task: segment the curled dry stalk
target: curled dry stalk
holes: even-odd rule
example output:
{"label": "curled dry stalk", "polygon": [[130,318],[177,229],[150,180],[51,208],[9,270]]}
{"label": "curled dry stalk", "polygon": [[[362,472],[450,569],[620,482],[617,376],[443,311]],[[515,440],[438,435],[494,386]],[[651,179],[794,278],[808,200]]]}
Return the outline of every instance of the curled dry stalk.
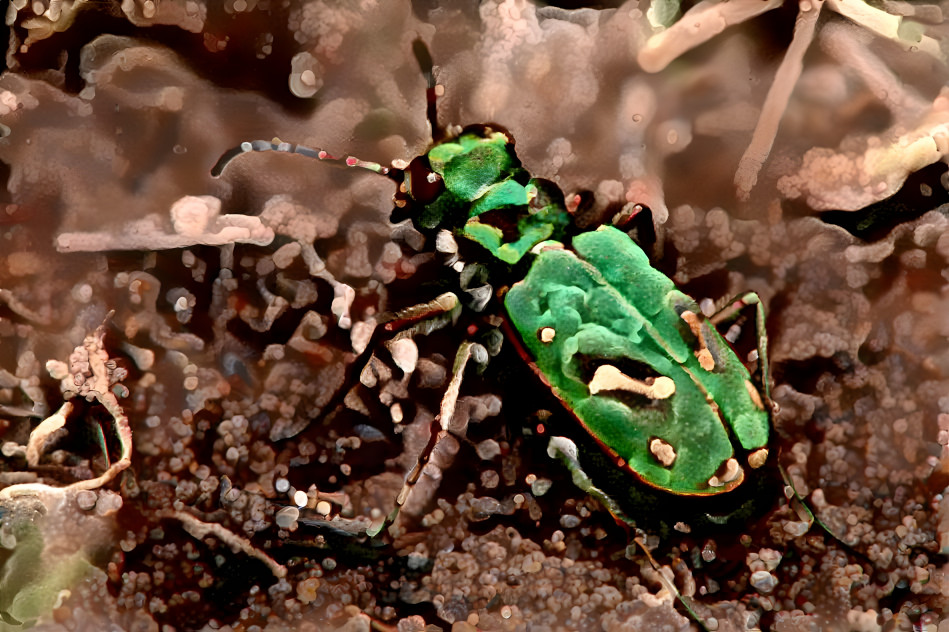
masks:
{"label": "curled dry stalk", "polygon": [[[40,498],[47,507],[63,500],[73,500],[78,492],[98,489],[108,484],[131,465],[132,447],[132,433],[129,421],[117,399],[115,391],[123,392],[126,388],[119,383],[127,373],[110,360],[104,346],[106,323],[103,323],[75,349],[68,364],[51,359],[46,366],[51,376],[61,380],[61,389],[66,400],[57,412],[43,420],[31,433],[25,452],[28,465],[34,467],[38,466],[46,441],[52,433],[65,426],[74,407],[70,399],[80,395],[103,406],[113,418],[121,449],[119,458],[101,475],[59,487],[41,483],[24,483],[12,485],[0,490],[0,505],[29,497]],[[165,515],[180,521],[187,532],[199,540],[212,535],[230,546],[262,561],[278,579],[286,576],[286,568],[255,547],[248,541],[219,524],[207,523],[184,511],[171,511]]]}
{"label": "curled dry stalk", "polygon": [[42,482],[14,484],[0,490],[0,514],[5,548],[13,548],[0,569],[0,622],[15,625],[41,617],[91,569],[87,556],[89,541],[83,541],[70,552],[60,548],[54,553],[48,553],[47,541],[62,541],[61,533],[50,539],[44,529],[34,522],[34,517],[80,505],[78,494],[103,487],[131,465],[132,435],[128,419],[118,402],[116,392],[125,394],[128,390],[119,383],[128,373],[109,358],[104,348],[105,322],[72,351],[68,364],[54,360],[46,363],[50,375],[61,380],[61,389],[66,400],[57,412],[43,420],[31,433],[26,447],[18,446],[13,451],[24,454],[30,469],[38,466],[49,437],[67,424],[74,409],[71,399],[82,394],[89,402],[98,401],[112,416],[120,444],[120,457],[98,476],[63,486],[55,486]]}
{"label": "curled dry stalk", "polygon": [[0,490],[0,503],[28,495],[48,495],[61,498],[86,490],[95,490],[107,484],[131,465],[132,433],[129,422],[112,389],[125,375],[124,370],[117,368],[109,359],[103,343],[106,329],[104,322],[78,346],[73,353],[70,360],[84,357],[88,365],[81,371],[75,371],[64,363],[53,360],[47,362],[47,369],[52,377],[62,379],[61,387],[66,401],[57,412],[43,420],[31,433],[26,449],[27,462],[32,468],[38,464],[46,440],[52,432],[64,426],[74,407],[69,400],[78,395],[84,395],[88,401],[96,401],[104,407],[113,418],[120,445],[120,456],[105,472],[94,478],[83,480],[61,487],[57,487],[41,483],[24,483],[12,485]]}

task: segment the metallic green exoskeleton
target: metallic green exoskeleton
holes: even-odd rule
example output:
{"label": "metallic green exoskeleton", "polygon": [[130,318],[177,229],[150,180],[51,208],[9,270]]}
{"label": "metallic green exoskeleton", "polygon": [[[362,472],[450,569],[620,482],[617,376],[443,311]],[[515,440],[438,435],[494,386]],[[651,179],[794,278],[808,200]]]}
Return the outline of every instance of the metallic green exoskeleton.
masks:
{"label": "metallic green exoskeleton", "polygon": [[[644,251],[625,232],[609,225],[577,235],[562,192],[554,183],[531,176],[517,158],[512,137],[497,125],[474,125],[446,136],[434,117],[436,85],[425,45],[416,41],[416,55],[428,80],[429,117],[435,142],[425,154],[391,167],[278,141],[248,141],[224,155],[212,171],[217,176],[232,158],[247,151],[277,151],[300,154],[342,166],[365,168],[397,182],[392,222],[410,219],[457,276],[456,286],[467,299],[449,291],[429,302],[382,315],[368,347],[349,370],[357,376],[370,361],[375,344],[427,333],[454,321],[462,302],[475,311],[483,311],[496,299],[503,303],[509,337],[535,373],[603,450],[579,454],[577,444],[565,437],[551,437],[547,451],[568,466],[575,484],[602,503],[616,519],[635,527],[639,516],[627,515],[627,501],[657,505],[657,498],[671,494],[698,506],[706,503],[687,499],[698,495],[716,502],[749,478],[748,473],[768,463],[771,403],[763,307],[755,294],[745,294],[717,314],[708,316],[664,274],[652,267]],[[461,342],[429,441],[409,473],[389,515],[358,531],[374,538],[392,526],[437,446],[451,435],[464,438],[466,420],[453,425],[455,406],[469,359],[482,366],[500,346]],[[755,306],[758,326],[756,380],[714,325],[733,319],[745,306]],[[698,511],[691,515],[706,524],[721,524],[747,510],[746,502],[737,510],[714,514]],[[644,494],[632,493],[621,471],[610,469],[610,463],[643,483]],[[668,580],[665,585],[701,624],[688,599]],[[639,536],[634,537],[655,569],[659,567]],[[325,408],[330,411],[343,402],[345,388]],[[612,220],[621,224],[635,209]],[[495,329],[500,319],[484,318]],[[728,501],[744,497],[733,493]]]}
{"label": "metallic green exoskeleton", "polygon": [[[412,46],[428,85],[428,114],[435,144],[403,167],[389,167],[351,157],[335,158],[322,151],[277,141],[248,141],[224,155],[211,172],[217,176],[231,159],[244,152],[272,150],[299,154],[344,166],[364,168],[391,178],[398,184],[392,221],[409,218],[418,230],[432,238],[459,278],[458,287],[469,295],[468,306],[484,310],[494,296],[503,297],[504,309],[520,341],[520,348],[538,375],[614,461],[650,487],[679,495],[713,496],[737,488],[749,470],[767,463],[771,407],[763,309],[755,294],[747,294],[711,320],[670,279],[651,266],[645,253],[623,232],[610,226],[570,236],[571,217],[557,185],[531,176],[518,160],[511,135],[495,125],[474,125],[446,136],[436,119],[436,88],[432,58],[420,39]],[[756,305],[759,329],[757,358],[760,387],[753,384],[748,370],[711,322],[731,317],[742,305]],[[389,332],[431,314],[455,310],[458,300],[453,294],[449,300],[413,307],[384,325]],[[440,434],[447,433],[462,373],[473,346],[465,344],[456,359],[456,375],[441,405]],[[434,438],[405,483],[393,520],[438,439]],[[465,241],[481,253],[462,261],[457,240]],[[495,294],[499,270],[504,284]],[[575,474],[580,466],[566,459]]]}

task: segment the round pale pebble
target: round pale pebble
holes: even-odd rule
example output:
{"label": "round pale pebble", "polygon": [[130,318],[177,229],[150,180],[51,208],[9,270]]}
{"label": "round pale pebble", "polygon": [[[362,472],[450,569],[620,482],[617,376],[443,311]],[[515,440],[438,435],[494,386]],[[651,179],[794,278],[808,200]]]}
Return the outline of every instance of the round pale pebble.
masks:
{"label": "round pale pebble", "polygon": [[220,200],[212,196],[186,196],[173,203],[170,213],[174,229],[179,234],[193,237],[197,237],[206,233],[211,220],[219,215],[221,207]]}
{"label": "round pale pebble", "polygon": [[91,510],[95,507],[97,499],[97,495],[94,491],[88,490],[81,490],[76,495],[77,504],[82,510],[87,511]]}
{"label": "round pale pebble", "polygon": [[293,502],[299,507],[305,507],[308,502],[308,498],[307,493],[301,490],[297,490],[294,494],[293,498]]}
{"label": "round pale pebble", "polygon": [[409,374],[415,371],[418,361],[419,356],[418,349],[415,342],[409,338],[404,338],[394,342],[389,345],[389,350],[394,362],[404,373]]}
{"label": "round pale pebble", "polygon": [[323,84],[323,70],[319,61],[308,52],[302,52],[295,55],[291,60],[291,72],[289,76],[289,86],[292,93],[299,98],[308,98],[314,96]]}

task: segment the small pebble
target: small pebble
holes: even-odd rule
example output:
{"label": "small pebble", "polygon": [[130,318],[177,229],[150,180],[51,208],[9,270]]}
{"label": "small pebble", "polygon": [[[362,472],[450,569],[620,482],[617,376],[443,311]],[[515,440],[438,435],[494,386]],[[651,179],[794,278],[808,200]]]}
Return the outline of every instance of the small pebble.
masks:
{"label": "small pebble", "polygon": [[560,524],[565,528],[576,528],[580,523],[580,519],[578,516],[571,514],[563,514],[560,519]]}
{"label": "small pebble", "polygon": [[777,586],[777,580],[770,572],[761,570],[752,573],[750,580],[751,585],[760,592],[765,593],[769,593]]}
{"label": "small pebble", "polygon": [[283,508],[276,513],[275,520],[278,526],[283,529],[288,529],[298,520],[300,512],[298,508],[294,506],[289,506]]}
{"label": "small pebble", "polygon": [[531,484],[531,492],[536,497],[542,496],[548,492],[552,485],[552,481],[549,479],[543,478],[539,478],[532,483]]}
{"label": "small pebble", "polygon": [[491,460],[501,453],[501,448],[497,441],[492,439],[488,439],[477,444],[476,450],[479,458],[486,461]]}
{"label": "small pebble", "polygon": [[804,521],[796,522],[792,521],[785,524],[783,528],[786,533],[795,537],[803,536],[809,530],[809,525]]}
{"label": "small pebble", "polygon": [[496,488],[500,481],[500,478],[497,472],[493,470],[486,470],[481,472],[480,479],[481,479],[481,483],[485,488],[490,489]]}
{"label": "small pebble", "polygon": [[299,490],[294,493],[293,498],[293,502],[299,507],[305,507],[308,502],[308,498],[306,492]]}
{"label": "small pebble", "polygon": [[80,509],[87,511],[92,510],[95,506],[97,499],[97,495],[94,491],[88,490],[82,490],[77,493],[76,498],[77,503]]}

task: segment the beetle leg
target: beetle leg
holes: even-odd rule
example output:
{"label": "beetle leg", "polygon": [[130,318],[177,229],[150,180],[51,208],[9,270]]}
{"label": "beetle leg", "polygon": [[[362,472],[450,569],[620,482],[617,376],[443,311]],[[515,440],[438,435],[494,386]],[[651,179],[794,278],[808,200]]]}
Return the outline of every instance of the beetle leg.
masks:
{"label": "beetle leg", "polygon": [[[402,488],[397,496],[395,506],[383,522],[367,531],[369,537],[375,537],[394,523],[427,465],[440,446],[465,437],[467,429],[467,419],[453,425],[455,409],[465,370],[470,359],[479,364],[487,363],[488,355],[487,350],[480,344],[466,341],[458,348],[453,365],[453,375],[440,404],[439,413],[433,421],[429,442],[422,451],[411,471],[407,474]],[[450,464],[455,454],[451,453],[442,464],[443,468]]]}
{"label": "beetle leg", "polygon": [[694,621],[700,625],[702,629],[706,632],[710,629],[705,620],[695,611],[696,604],[692,598],[681,593],[676,586],[674,582],[662,572],[662,567],[652,554],[646,543],[643,532],[637,529],[637,535],[633,538],[632,542],[627,549],[627,558],[632,560],[633,549],[637,546],[642,550],[649,564],[655,572],[655,579],[671,594],[680,602]]}
{"label": "beetle leg", "polygon": [[439,326],[447,325],[447,320],[453,320],[460,310],[460,304],[455,293],[447,292],[426,303],[418,304],[398,311],[383,320],[383,330],[390,333],[412,329],[413,333],[426,334],[438,328],[429,326],[438,319]]}
{"label": "beetle leg", "polygon": [[[447,325],[455,319],[460,310],[460,304],[456,296],[451,292],[445,293],[426,303],[414,305],[382,317],[365,348],[350,365],[350,379],[345,384],[353,385],[352,375],[358,379],[382,342],[390,343],[400,338],[411,337],[415,335],[425,335]],[[352,387],[344,385],[322,409],[325,413],[323,417],[324,423],[331,420],[344,401]]]}
{"label": "beetle leg", "polygon": [[785,485],[785,494],[792,509],[801,521],[806,524],[808,530],[815,524],[850,554],[873,566],[874,562],[867,557],[867,555],[856,549],[833,531],[811,508],[795,487],[792,477],[778,458],[778,467]]}
{"label": "beetle leg", "polygon": [[771,378],[769,362],[767,352],[767,334],[765,324],[765,312],[759,296],[753,292],[748,292],[733,299],[723,308],[709,317],[710,323],[715,326],[734,321],[746,306],[755,305],[756,317],[757,358],[761,381],[762,393],[766,402],[771,404],[770,391]]}
{"label": "beetle leg", "polygon": [[613,517],[618,524],[636,528],[636,521],[626,514],[617,502],[604,491],[595,485],[591,478],[587,475],[579,461],[578,449],[575,443],[566,437],[558,436],[552,436],[548,444],[547,452],[549,457],[559,459],[571,474],[572,482],[582,491],[602,504]]}
{"label": "beetle leg", "polygon": [[649,564],[656,572],[656,579],[681,603],[688,613],[704,630],[708,630],[705,620],[696,612],[694,601],[680,592],[672,581],[662,573],[662,568],[652,554],[645,542],[645,532],[638,528],[634,519],[627,515],[615,500],[593,482],[583,469],[578,457],[578,450],[576,444],[568,438],[560,436],[551,436],[547,449],[549,457],[559,459],[570,471],[573,483],[585,493],[600,502],[618,524],[634,529],[633,541],[627,548],[627,558],[632,559],[637,545],[641,548]]}

